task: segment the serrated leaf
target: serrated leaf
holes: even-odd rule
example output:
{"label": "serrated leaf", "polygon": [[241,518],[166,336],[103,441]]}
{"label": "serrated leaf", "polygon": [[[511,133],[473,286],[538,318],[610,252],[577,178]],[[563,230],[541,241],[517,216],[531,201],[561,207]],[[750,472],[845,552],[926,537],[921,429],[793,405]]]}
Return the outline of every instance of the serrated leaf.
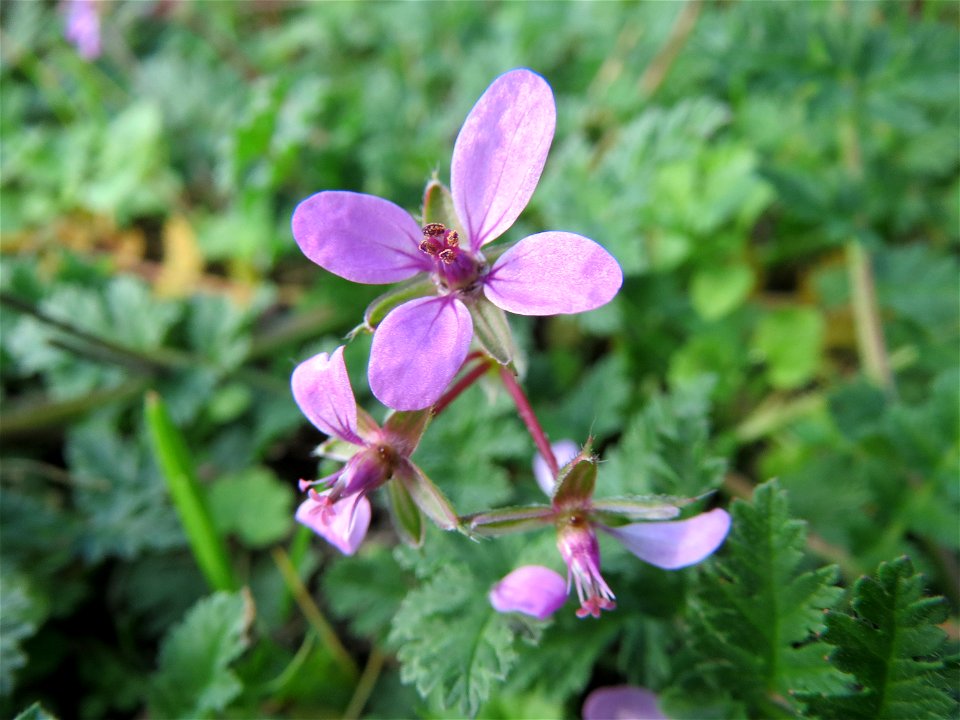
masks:
{"label": "serrated leaf", "polygon": [[422,697],[434,694],[444,708],[454,707],[464,715],[473,716],[497,684],[505,679],[517,658],[509,619],[493,610],[485,598],[488,588],[477,584],[476,576],[467,566],[457,563],[447,565],[404,599],[394,619],[389,641],[400,646],[396,656],[401,663],[401,681],[415,684]]}
{"label": "serrated leaf", "polygon": [[324,592],[335,616],[349,621],[351,630],[360,638],[373,638],[382,643],[388,634],[391,622],[408,590],[410,583],[408,576],[401,569],[389,550],[367,542],[358,555],[348,558],[338,558],[330,568],[325,571],[322,579]]}
{"label": "serrated leaf", "polygon": [[689,677],[699,688],[703,684],[729,692],[734,699],[747,703],[751,716],[767,715],[772,705],[793,704],[796,693],[836,694],[845,692],[844,684],[849,678],[825,661],[827,646],[816,638],[824,626],[824,610],[834,605],[843,592],[834,585],[837,573],[834,566],[804,571],[805,524],[789,515],[786,494],[774,481],[757,487],[752,502],[736,501],[732,507],[732,531],[717,559],[705,566],[692,602],[694,614],[690,636],[697,659]]}
{"label": "serrated leaf", "polygon": [[715,455],[710,440],[710,397],[714,384],[711,378],[702,376],[696,381],[678,384],[669,394],[653,396],[642,411],[629,422],[618,445],[607,453],[600,480],[598,495],[666,494],[690,498],[720,485],[726,468],[726,460]]}
{"label": "serrated leaf", "polygon": [[875,577],[862,577],[854,587],[850,612],[831,612],[826,619],[825,642],[835,647],[830,659],[838,668],[855,676],[857,689],[847,696],[814,699],[810,706],[820,717],[849,719],[896,718],[905,717],[925,719],[957,717],[957,701],[951,697],[941,655],[946,635],[936,626],[948,618],[948,604],[941,598],[924,597],[924,577],[916,572],[909,558],[902,557],[889,563],[881,563]]}
{"label": "serrated leaf", "polygon": [[160,650],[158,668],[152,679],[149,701],[151,714],[156,717],[175,718],[195,718],[221,711],[242,691],[242,683],[228,667],[248,646],[247,632],[253,620],[254,608],[248,592],[228,593],[220,592],[200,600],[188,613],[182,623],[173,628],[164,640]]}

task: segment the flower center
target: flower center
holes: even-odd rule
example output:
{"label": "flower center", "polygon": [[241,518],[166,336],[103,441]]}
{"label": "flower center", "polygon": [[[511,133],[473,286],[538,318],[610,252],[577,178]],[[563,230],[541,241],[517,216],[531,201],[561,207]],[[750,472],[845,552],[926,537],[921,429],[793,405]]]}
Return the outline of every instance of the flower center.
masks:
{"label": "flower center", "polygon": [[423,239],[419,245],[419,250],[434,259],[435,263],[434,275],[439,287],[444,290],[467,294],[473,292],[478,286],[477,282],[480,278],[485,267],[483,261],[468,250],[461,247],[458,232],[440,223],[429,223],[423,227]]}

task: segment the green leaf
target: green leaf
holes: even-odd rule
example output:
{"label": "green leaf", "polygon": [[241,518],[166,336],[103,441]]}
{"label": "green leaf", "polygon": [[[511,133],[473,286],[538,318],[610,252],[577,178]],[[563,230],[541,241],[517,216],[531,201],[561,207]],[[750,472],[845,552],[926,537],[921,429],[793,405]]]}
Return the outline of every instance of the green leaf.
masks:
{"label": "green leaf", "polygon": [[732,531],[716,559],[706,565],[692,599],[693,617],[689,634],[695,658],[685,681],[701,690],[705,685],[716,691],[729,692],[733,698],[747,703],[750,717],[769,715],[775,705],[795,706],[797,693],[834,694],[844,692],[846,677],[825,660],[827,646],[816,638],[824,626],[824,610],[834,605],[843,592],[835,585],[836,567],[804,570],[805,524],[790,517],[785,493],[774,481],[757,487],[752,502],[734,501]]}
{"label": "green leaf", "polygon": [[459,713],[472,717],[499,682],[504,680],[517,659],[509,617],[495,612],[485,598],[488,587],[480,586],[474,573],[465,564],[453,563],[447,565],[404,599],[394,619],[390,640],[399,646],[397,657],[401,664],[401,681],[414,684],[424,698],[435,693],[442,707],[455,707]]}
{"label": "green leaf", "polygon": [[38,612],[35,606],[35,599],[31,593],[25,577],[4,567],[0,576],[0,606],[3,610],[0,614],[0,696],[9,696],[15,686],[15,672],[26,664],[27,658],[20,644],[37,632]]}
{"label": "green leaf", "polygon": [[709,376],[700,376],[697,380],[676,385],[669,394],[657,394],[650,399],[644,410],[630,420],[618,445],[607,453],[599,481],[598,495],[605,498],[609,495],[662,494],[692,497],[719,486],[726,469],[726,461],[715,454],[710,438],[710,395],[715,384]]}
{"label": "green leaf", "polygon": [[830,657],[835,666],[857,678],[848,696],[814,699],[810,703],[812,709],[822,718],[864,719],[881,718],[952,718],[957,716],[957,701],[951,694],[951,686],[942,658],[946,635],[936,626],[948,618],[949,608],[943,598],[924,596],[924,577],[915,571],[908,557],[881,564],[875,576],[861,578],[854,586],[850,612],[832,612],[827,615],[824,641],[835,648]]}
{"label": "green leaf", "polygon": [[248,646],[247,633],[254,618],[254,608],[248,591],[235,593],[220,592],[200,600],[188,613],[182,622],[170,631],[160,647],[158,669],[152,678],[149,702],[151,716],[170,718],[187,718],[204,717],[223,710],[242,690],[242,683],[228,667]]}
{"label": "green leaf", "polygon": [[691,288],[691,297],[694,308],[704,319],[711,320],[722,317],[738,307],[746,300],[754,283],[753,270],[747,264],[728,264],[730,265],[710,266],[699,269],[693,277]]}
{"label": "green leaf", "polygon": [[14,720],[57,720],[57,718],[41,706],[39,702],[35,702],[27,708],[22,711],[15,716]]}
{"label": "green leaf", "polygon": [[212,518],[220,533],[235,533],[248,546],[254,548],[265,547],[287,536],[293,524],[293,505],[294,495],[291,487],[281,483],[269,469],[261,467],[253,467],[228,477],[217,480],[209,489],[207,494]]}
{"label": "green leaf", "polygon": [[790,389],[801,386],[813,378],[820,365],[825,327],[823,317],[817,310],[807,307],[778,309],[762,318],[753,339],[753,350],[767,363],[769,380],[775,388]]}
{"label": "green leaf", "polygon": [[145,408],[146,419],[157,457],[173,501],[176,507],[196,560],[211,587],[215,589],[228,590],[236,586],[223,539],[217,531],[208,509],[205,496],[196,476],[194,466],[182,434],[174,424],[160,396],[154,393],[147,394]]}
{"label": "green leaf", "polygon": [[390,628],[390,624],[411,584],[408,574],[402,570],[388,549],[367,541],[356,556],[337,559],[330,568],[325,570],[322,580],[324,592],[336,617],[349,620],[351,630],[358,638],[375,638],[378,643],[385,640]]}

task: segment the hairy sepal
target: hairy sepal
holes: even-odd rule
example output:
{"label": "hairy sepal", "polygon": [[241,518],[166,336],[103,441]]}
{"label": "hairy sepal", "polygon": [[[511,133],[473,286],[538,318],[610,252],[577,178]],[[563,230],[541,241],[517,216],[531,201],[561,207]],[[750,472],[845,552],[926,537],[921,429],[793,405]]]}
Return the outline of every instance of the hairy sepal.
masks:
{"label": "hairy sepal", "polygon": [[407,458],[413,453],[420,441],[432,416],[430,408],[422,410],[412,411],[395,411],[391,413],[384,423],[384,431],[394,448]]}
{"label": "hairy sepal", "polygon": [[389,312],[408,301],[423,297],[427,297],[436,294],[436,285],[427,275],[421,274],[400,284],[373,300],[364,312],[364,322],[349,332],[349,337],[353,337],[362,332],[372,332]]}
{"label": "hairy sepal", "polygon": [[417,467],[411,463],[405,463],[395,472],[395,477],[404,487],[421,511],[439,527],[445,530],[453,530],[459,526],[459,519],[449,501],[435,484]]}
{"label": "hairy sepal", "polygon": [[551,507],[543,505],[501,508],[464,517],[461,522],[467,532],[472,535],[487,537],[492,537],[539,529],[552,523],[554,518],[554,513]]}
{"label": "hairy sepal", "polygon": [[423,544],[426,526],[421,511],[402,482],[387,482],[390,514],[393,524],[400,538],[404,543],[413,547],[419,547]]}
{"label": "hairy sepal", "polygon": [[516,356],[516,348],[505,312],[481,296],[472,301],[468,305],[473,323],[474,333],[481,346],[498,362],[502,365],[510,365]]}

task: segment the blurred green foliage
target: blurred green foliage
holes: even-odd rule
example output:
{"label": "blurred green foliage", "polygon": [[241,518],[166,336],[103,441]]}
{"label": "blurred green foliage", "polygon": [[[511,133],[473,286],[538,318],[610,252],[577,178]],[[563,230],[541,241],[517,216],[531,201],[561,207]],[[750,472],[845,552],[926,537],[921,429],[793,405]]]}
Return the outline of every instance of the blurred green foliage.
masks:
{"label": "blurred green foliage", "polygon": [[[885,696],[876,678],[891,666],[931,718],[955,714],[958,676],[941,658],[957,648],[960,431],[958,404],[960,185],[957,5],[948,3],[566,2],[101,2],[103,57],[85,62],[62,37],[63,9],[53,2],[7,0],[0,5],[0,401],[0,551],[0,714],[63,717],[304,717],[575,717],[590,687],[628,682],[653,688],[677,716],[845,716],[851,706],[894,712],[900,696]],[[601,456],[598,497],[639,491],[746,498],[768,477],[752,503],[738,501],[733,536],[712,566],[673,574],[650,568],[603,540],[604,570],[619,606],[599,622],[578,621],[568,607],[547,624],[494,615],[485,596],[493,581],[525,561],[562,568],[549,532],[481,543],[431,530],[421,551],[399,547],[376,495],[373,530],[357,558],[347,558],[292,526],[295,481],[318,474],[310,450],[323,439],[300,415],[289,394],[288,375],[298,361],[339,344],[380,289],[353,285],[316,269],[293,244],[288,221],[297,201],[324,188],[370,192],[417,212],[423,186],[435,170],[444,181],[459,124],[491,79],[517,65],[543,73],[557,94],[558,130],[541,184],[507,241],[548,227],[583,233],[607,247],[621,262],[627,281],[614,303],[578,317],[510,320],[528,367],[523,384],[552,439],[593,437]],[[528,466],[534,449],[506,398],[492,386],[474,388],[433,423],[415,459],[463,513],[540,499]],[[214,525],[250,594],[208,594],[148,439],[142,395],[157,391],[186,438]],[[365,339],[346,351],[354,387],[362,403],[379,416],[364,383]],[[789,653],[820,663],[799,683],[777,663]],[[876,657],[870,649],[900,628],[918,641]],[[313,612],[330,615],[352,663],[326,640]],[[903,591],[908,603],[891,611],[878,597]],[[758,608],[773,623],[748,633]]]}

